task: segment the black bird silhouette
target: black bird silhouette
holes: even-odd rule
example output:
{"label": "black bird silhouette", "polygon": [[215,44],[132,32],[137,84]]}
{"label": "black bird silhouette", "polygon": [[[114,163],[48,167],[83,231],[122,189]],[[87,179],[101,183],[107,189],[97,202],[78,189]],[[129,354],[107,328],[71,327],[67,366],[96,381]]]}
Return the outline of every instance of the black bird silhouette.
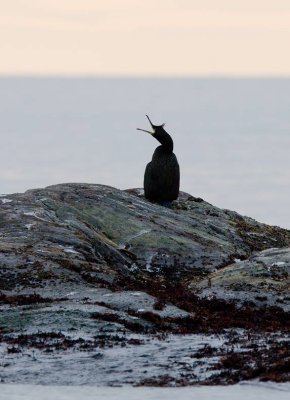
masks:
{"label": "black bird silhouette", "polygon": [[164,129],[165,124],[159,125],[155,125],[151,122],[150,118],[146,115],[151,125],[153,132],[138,128],[136,129],[150,134],[162,144],[155,149],[151,162],[148,163],[145,170],[144,179],[144,188],[145,196],[148,200],[163,203],[170,202],[177,199],[179,193],[180,175],[179,165],[176,157],[173,151],[173,141],[171,137]]}

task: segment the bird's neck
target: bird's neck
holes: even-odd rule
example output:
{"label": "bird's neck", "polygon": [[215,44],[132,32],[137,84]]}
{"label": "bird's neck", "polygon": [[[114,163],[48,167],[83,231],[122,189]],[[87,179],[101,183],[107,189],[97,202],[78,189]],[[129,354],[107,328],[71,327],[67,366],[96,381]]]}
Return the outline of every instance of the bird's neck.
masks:
{"label": "bird's neck", "polygon": [[163,130],[163,132],[156,134],[155,137],[161,144],[163,146],[161,146],[163,151],[169,153],[173,152],[173,141],[171,137],[167,132]]}

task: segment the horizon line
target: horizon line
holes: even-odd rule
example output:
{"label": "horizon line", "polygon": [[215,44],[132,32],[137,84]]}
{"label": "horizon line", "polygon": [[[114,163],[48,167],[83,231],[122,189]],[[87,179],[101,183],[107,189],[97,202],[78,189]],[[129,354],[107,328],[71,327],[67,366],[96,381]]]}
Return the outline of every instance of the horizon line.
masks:
{"label": "horizon line", "polygon": [[173,74],[169,75],[149,74],[148,75],[142,74],[139,75],[135,74],[104,74],[90,73],[74,74],[54,73],[50,74],[38,73],[30,73],[16,74],[0,73],[0,79],[133,79],[186,79],[254,79],[290,79],[290,74],[229,74],[199,74],[185,75]]}

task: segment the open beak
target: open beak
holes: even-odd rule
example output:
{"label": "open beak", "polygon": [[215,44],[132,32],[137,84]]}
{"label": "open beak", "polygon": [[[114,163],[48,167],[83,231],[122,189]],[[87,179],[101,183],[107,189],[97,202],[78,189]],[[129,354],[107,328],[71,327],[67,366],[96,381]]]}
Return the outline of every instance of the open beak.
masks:
{"label": "open beak", "polygon": [[151,126],[154,131],[155,128],[148,115],[146,115],[147,119],[148,119]]}
{"label": "open beak", "polygon": [[152,126],[153,132],[150,132],[150,131],[138,128],[137,129],[137,130],[142,131],[148,133],[152,135],[154,135],[155,131],[155,128],[150,119],[148,115],[145,116],[148,118],[148,119],[151,126]]}

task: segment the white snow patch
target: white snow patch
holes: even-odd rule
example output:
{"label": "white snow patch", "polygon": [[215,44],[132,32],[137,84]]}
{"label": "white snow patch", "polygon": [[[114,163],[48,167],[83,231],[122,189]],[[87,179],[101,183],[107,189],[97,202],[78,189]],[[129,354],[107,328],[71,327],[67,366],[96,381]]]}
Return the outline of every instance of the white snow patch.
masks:
{"label": "white snow patch", "polygon": [[74,254],[79,254],[79,252],[73,249],[75,248],[71,247],[66,247],[65,249],[64,247],[64,252]]}
{"label": "white snow patch", "polygon": [[13,201],[13,200],[5,198],[1,199],[0,199],[3,204],[9,203]]}
{"label": "white snow patch", "polygon": [[180,400],[190,400],[194,399],[209,400],[215,399],[216,400],[243,400],[247,397],[247,400],[289,400],[290,384],[281,385],[272,383],[267,385],[251,384],[240,384],[228,386],[207,386],[176,388],[175,387],[167,388],[137,387],[137,388],[128,386],[118,387],[78,386],[59,386],[35,385],[1,384],[1,389],[0,400],[56,400],[104,400],[164,400],[177,398]]}
{"label": "white snow patch", "polygon": [[242,260],[238,258],[235,258],[234,261],[236,263],[240,263]]}
{"label": "white snow patch", "polygon": [[279,262],[276,262],[271,264],[272,267],[277,266],[281,266],[286,264],[286,262],[281,262],[283,261]]}
{"label": "white snow patch", "polygon": [[31,224],[26,224],[25,227],[26,228],[29,230],[31,230],[31,228],[36,224],[33,223],[29,223]]}
{"label": "white snow patch", "polygon": [[66,296],[71,296],[76,294],[79,292],[75,292],[73,291],[68,293],[67,292]]}
{"label": "white snow patch", "polygon": [[146,270],[149,272],[153,272],[152,266],[151,262],[152,264],[152,260],[156,253],[153,253],[147,258],[146,263]]}
{"label": "white snow patch", "polygon": [[38,215],[34,212],[24,212],[23,214],[26,216],[31,216],[38,217]]}
{"label": "white snow patch", "polygon": [[134,263],[132,265],[127,268],[129,268],[131,272],[135,272],[135,271],[139,270],[138,266]]}
{"label": "white snow patch", "polygon": [[24,212],[23,215],[28,216],[30,216],[42,221],[47,222],[49,222],[43,218],[40,217],[37,213],[32,211],[33,212]]}

